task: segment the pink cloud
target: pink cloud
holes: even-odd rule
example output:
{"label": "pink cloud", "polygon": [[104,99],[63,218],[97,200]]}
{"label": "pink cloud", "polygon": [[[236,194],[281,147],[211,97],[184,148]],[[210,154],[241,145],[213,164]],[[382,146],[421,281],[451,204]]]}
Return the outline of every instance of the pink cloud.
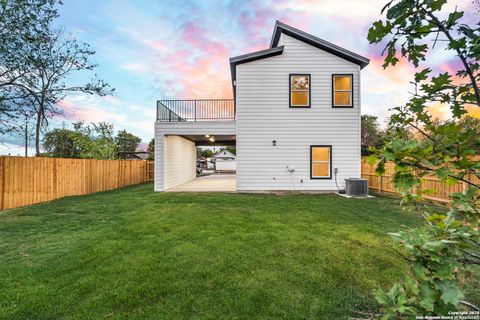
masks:
{"label": "pink cloud", "polygon": [[[159,87],[167,89],[167,92],[161,92],[163,97],[183,99],[190,98],[232,98],[233,94],[230,76],[229,57],[268,48],[270,37],[276,19],[304,29],[308,21],[306,13],[296,12],[290,9],[278,8],[275,4],[271,5],[260,2],[252,2],[247,8],[239,3],[231,1],[227,6],[228,10],[227,14],[229,21],[227,25],[219,23],[209,17],[202,17],[186,21],[177,28],[178,37],[170,46],[173,50],[156,56],[155,73],[163,75],[158,79]],[[233,33],[232,28],[235,28],[235,38],[228,36]]]}
{"label": "pink cloud", "polygon": [[110,122],[114,121],[118,123],[125,123],[125,116],[114,112],[105,110],[101,107],[101,103],[108,101],[103,98],[97,98],[81,96],[76,96],[69,99],[65,99],[57,103],[58,106],[63,109],[63,118],[69,121],[73,122],[77,121],[94,122],[106,121]]}

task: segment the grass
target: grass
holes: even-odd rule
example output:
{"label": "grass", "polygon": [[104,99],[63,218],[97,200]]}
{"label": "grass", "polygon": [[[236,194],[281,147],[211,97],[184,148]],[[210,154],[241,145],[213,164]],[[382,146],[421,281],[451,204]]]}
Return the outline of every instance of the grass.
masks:
{"label": "grass", "polygon": [[416,215],[399,207],[397,199],[386,197],[370,199],[347,199],[332,195],[211,194],[153,193],[151,183],[92,195],[66,198],[48,203],[0,212],[0,319],[126,319],[311,319],[343,319],[353,315],[352,310],[370,310],[376,306],[370,292],[375,287],[388,287],[406,271],[404,263],[393,250],[392,242],[384,233],[399,230],[403,225],[414,226],[420,222]]}

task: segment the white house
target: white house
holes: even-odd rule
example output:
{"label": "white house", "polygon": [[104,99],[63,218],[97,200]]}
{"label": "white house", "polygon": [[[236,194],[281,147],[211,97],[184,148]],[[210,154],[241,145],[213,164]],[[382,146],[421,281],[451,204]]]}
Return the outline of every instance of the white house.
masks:
{"label": "white house", "polygon": [[155,191],[162,191],[195,178],[195,147],[199,145],[236,145],[236,191],[267,191],[282,190],[337,191],[336,180],[342,189],[345,178],[359,178],[361,173],[360,123],[361,99],[360,70],[369,64],[369,59],[277,21],[273,33],[269,49],[230,58],[230,65],[234,100],[157,100],[157,120],[155,124]]}
{"label": "white house", "polygon": [[234,173],[236,170],[236,155],[224,148],[219,151],[215,153],[212,157],[214,159],[215,165],[215,169],[217,172],[226,173]]}

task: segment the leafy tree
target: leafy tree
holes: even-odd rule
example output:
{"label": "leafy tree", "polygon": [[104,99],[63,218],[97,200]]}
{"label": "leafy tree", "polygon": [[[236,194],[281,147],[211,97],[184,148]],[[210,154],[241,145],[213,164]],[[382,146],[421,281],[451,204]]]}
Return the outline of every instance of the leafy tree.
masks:
{"label": "leafy tree", "polygon": [[46,155],[50,157],[63,158],[81,158],[85,151],[85,147],[88,143],[88,137],[81,133],[72,130],[64,129],[55,129],[45,134],[43,145]]}
{"label": "leafy tree", "polygon": [[56,5],[62,1],[52,0],[2,0],[0,4],[0,120],[2,126],[0,131],[7,132],[16,128],[18,119],[35,116],[36,120],[35,141],[36,153],[39,154],[41,131],[48,126],[48,119],[61,113],[62,109],[56,104],[68,95],[74,93],[82,93],[95,94],[102,96],[114,92],[108,84],[94,76],[92,80],[86,83],[70,85],[67,81],[73,73],[95,70],[96,65],[90,62],[91,57],[94,53],[87,44],[78,42],[73,36],[65,34],[64,30],[54,26],[54,21],[58,16]]}
{"label": "leafy tree", "polygon": [[[460,119],[457,124],[459,128],[460,132],[464,133],[465,134],[470,134],[469,138],[470,136],[471,141],[469,142],[471,145],[475,145],[475,139],[478,139],[480,136],[480,118],[475,118],[471,116],[467,115],[466,115]],[[476,150],[477,150],[477,154],[480,154],[480,145],[477,145]]]}
{"label": "leafy tree", "polygon": [[59,107],[58,103],[71,93],[83,93],[94,94],[102,96],[114,92],[107,83],[102,80],[94,79],[87,83],[75,85],[70,85],[66,82],[72,73],[95,70],[96,66],[89,61],[91,57],[95,52],[90,49],[88,44],[80,43],[71,35],[66,35],[62,29],[49,30],[45,38],[37,45],[32,49],[30,61],[35,67],[30,71],[32,79],[30,80],[29,92],[33,97],[36,117],[36,132],[35,147],[38,155],[40,148],[40,139],[41,129],[48,126],[48,119],[63,112]]}
{"label": "leafy tree", "polygon": [[197,157],[200,157],[209,158],[213,156],[213,151],[209,149],[203,149],[200,147],[198,147],[197,150]]}
{"label": "leafy tree", "polygon": [[214,154],[212,150],[208,149],[206,149],[202,151],[202,156],[205,158],[211,158],[213,155]]}
{"label": "leafy tree", "polygon": [[[425,61],[427,53],[440,41],[445,44],[445,50],[455,56],[460,66],[454,75],[448,72],[436,74],[429,68],[418,69],[414,77],[414,92],[406,105],[393,108],[390,126],[400,129],[396,136],[388,140],[382,148],[371,148],[375,154],[369,160],[377,165],[377,173],[383,173],[386,160],[395,162],[394,185],[401,192],[405,202],[414,202],[424,218],[423,227],[405,230],[392,234],[410,267],[410,273],[388,291],[374,290],[375,297],[380,304],[384,319],[396,319],[411,318],[418,314],[431,315],[446,315],[448,311],[458,309],[461,304],[467,308],[478,308],[463,300],[463,295],[459,287],[459,281],[468,266],[480,264],[480,236],[479,232],[480,212],[479,180],[480,176],[480,161],[477,150],[480,144],[479,137],[472,128],[459,127],[458,123],[466,112],[466,105],[478,108],[480,104],[479,82],[480,38],[480,28],[462,23],[463,11],[444,12],[443,7],[447,0],[393,0],[383,8],[382,13],[386,11],[386,19],[375,22],[369,31],[368,38],[371,43],[386,43],[384,67],[395,66],[401,55],[417,67]],[[466,186],[465,192],[450,194],[453,200],[447,213],[440,212],[437,208],[419,205],[423,195],[429,192],[422,187],[421,180],[428,175],[434,175],[444,182],[450,184],[461,182]],[[441,103],[450,108],[454,121],[438,124],[427,110],[434,103]]]}
{"label": "leafy tree", "polygon": [[57,0],[2,0],[0,4],[0,134],[8,133],[22,125],[25,118],[33,115],[31,100],[31,90],[29,86],[33,77],[31,71],[35,68],[30,59],[32,50],[46,38],[48,27],[58,15],[55,6]]}
{"label": "leafy tree", "polygon": [[115,138],[116,149],[117,153],[135,152],[139,145],[141,141],[141,138],[130,133],[125,130],[120,130]]}
{"label": "leafy tree", "polygon": [[148,145],[147,149],[148,157],[147,155],[147,160],[154,160],[155,148],[155,140],[156,139],[152,138]]}
{"label": "leafy tree", "polygon": [[227,146],[226,149],[227,150],[233,154],[235,155],[236,153],[236,146]]}
{"label": "leafy tree", "polygon": [[380,147],[383,143],[383,137],[384,133],[382,131],[379,127],[376,116],[370,115],[361,115],[361,143],[362,155],[369,155],[368,147]]}
{"label": "leafy tree", "polygon": [[77,158],[98,159],[114,159],[116,146],[113,136],[114,129],[113,124],[105,122],[93,123],[87,126],[82,121],[73,124],[73,130],[65,129],[56,129],[46,133],[44,140],[44,148],[48,156],[53,157]]}
{"label": "leafy tree", "polygon": [[114,125],[110,123],[106,122],[99,122],[98,124],[92,123],[94,136],[92,138],[92,157],[96,159],[114,159],[116,154],[116,148],[114,136]]}

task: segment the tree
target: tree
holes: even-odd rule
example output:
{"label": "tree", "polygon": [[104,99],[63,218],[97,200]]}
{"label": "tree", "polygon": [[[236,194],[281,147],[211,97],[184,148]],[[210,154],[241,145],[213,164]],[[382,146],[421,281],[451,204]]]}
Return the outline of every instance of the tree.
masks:
{"label": "tree", "polygon": [[197,157],[209,158],[213,156],[213,151],[209,149],[203,149],[200,147],[198,147],[197,150]]}
{"label": "tree", "polygon": [[115,159],[115,141],[113,137],[114,128],[112,124],[106,122],[92,123],[91,126],[80,121],[73,124],[73,130],[65,129],[56,129],[46,133],[44,140],[44,146],[46,154],[51,157],[77,158],[96,159]]}
{"label": "tree", "polygon": [[98,124],[92,123],[93,128],[92,145],[92,150],[91,154],[94,159],[114,159],[116,154],[116,149],[115,140],[113,136],[114,132],[114,125],[110,123],[106,122],[99,122]]}
{"label": "tree", "polygon": [[121,132],[120,130],[115,138],[116,150],[118,154],[133,152],[135,152],[142,139],[130,133],[125,130],[121,130]]}
{"label": "tree", "polygon": [[72,130],[64,129],[55,129],[45,134],[44,140],[44,147],[46,155],[50,157],[63,158],[81,158],[85,151],[86,147],[88,143],[88,137],[81,133]]}
{"label": "tree", "polygon": [[40,139],[41,129],[48,126],[48,119],[63,112],[57,104],[67,96],[72,93],[83,93],[94,94],[102,96],[112,93],[113,91],[107,83],[102,80],[94,79],[87,83],[76,85],[68,85],[66,81],[72,73],[95,70],[96,66],[89,61],[95,52],[90,49],[88,44],[80,43],[71,35],[66,35],[62,29],[54,29],[48,31],[47,35],[34,47],[30,53],[30,62],[34,67],[30,72],[32,77],[28,91],[32,96],[35,109],[36,119],[36,131],[35,144],[37,155],[40,151]]}
{"label": "tree", "polygon": [[[466,106],[480,107],[480,93],[479,88],[480,30],[478,26],[473,27],[461,22],[463,11],[443,12],[445,0],[395,0],[390,2],[381,10],[386,12],[386,20],[374,22],[368,33],[370,43],[386,42],[384,68],[396,65],[401,55],[418,68],[426,59],[426,55],[440,41],[445,44],[445,50],[456,58],[459,66],[454,75],[447,72],[434,74],[429,66],[417,71],[414,76],[414,89],[410,99],[404,106],[394,107],[390,125],[399,129],[398,135],[387,141],[383,147],[371,150],[376,154],[370,157],[370,162],[377,164],[377,174],[383,173],[386,160],[395,162],[394,186],[401,192],[405,202],[414,203],[424,219],[423,227],[404,230],[390,235],[398,242],[402,254],[410,266],[410,273],[388,291],[374,290],[375,297],[380,304],[384,319],[398,319],[411,318],[418,314],[433,315],[444,315],[462,305],[468,308],[478,308],[462,300],[463,295],[458,284],[468,265],[480,265],[480,235],[479,231],[480,215],[480,198],[479,194],[480,162],[477,151],[480,144],[479,137],[472,128],[460,128],[458,123],[466,112]],[[466,187],[465,192],[450,194],[453,200],[447,214],[436,209],[418,205],[428,191],[423,188],[421,182],[426,175],[434,175],[443,182],[452,184],[462,182]],[[436,123],[427,109],[434,103],[441,103],[449,108],[453,116],[452,122]]]}
{"label": "tree", "polygon": [[58,16],[55,6],[56,0],[5,0],[0,2],[0,134],[8,133],[22,125],[25,117],[31,117],[33,113],[31,102],[31,94],[29,86],[33,77],[32,72],[34,66],[30,60],[32,49],[42,42],[52,21]]}
{"label": "tree", "polygon": [[361,115],[361,147],[362,157],[369,154],[368,147],[380,147],[383,143],[383,133],[379,126],[377,121],[378,117],[371,115]]}
{"label": "tree", "polygon": [[148,157],[147,155],[147,160],[154,160],[155,150],[155,140],[156,139],[152,138],[148,145],[147,149]]}
{"label": "tree", "polygon": [[236,153],[236,146],[227,146],[226,149],[228,151],[235,155]]}
{"label": "tree", "polygon": [[55,27],[53,23],[58,16],[55,6],[62,3],[56,0],[5,0],[0,2],[0,120],[1,126],[0,131],[7,132],[18,127],[18,119],[35,116],[36,120],[35,141],[36,153],[39,154],[41,130],[48,126],[48,119],[61,113],[61,108],[56,104],[71,93],[81,93],[96,94],[102,96],[114,92],[108,84],[94,75],[93,79],[87,83],[71,85],[66,83],[72,73],[94,70],[97,66],[89,61],[94,53],[87,44],[78,42],[73,36],[64,34],[63,29]]}
{"label": "tree", "polygon": [[[467,115],[465,115],[458,121],[457,125],[460,131],[461,132],[465,134],[470,134],[469,136],[471,140],[468,144],[474,145],[480,136],[480,118],[475,118],[471,116]],[[477,154],[480,154],[480,145],[477,145],[476,150],[477,150]],[[474,140],[477,139],[476,141]]]}

